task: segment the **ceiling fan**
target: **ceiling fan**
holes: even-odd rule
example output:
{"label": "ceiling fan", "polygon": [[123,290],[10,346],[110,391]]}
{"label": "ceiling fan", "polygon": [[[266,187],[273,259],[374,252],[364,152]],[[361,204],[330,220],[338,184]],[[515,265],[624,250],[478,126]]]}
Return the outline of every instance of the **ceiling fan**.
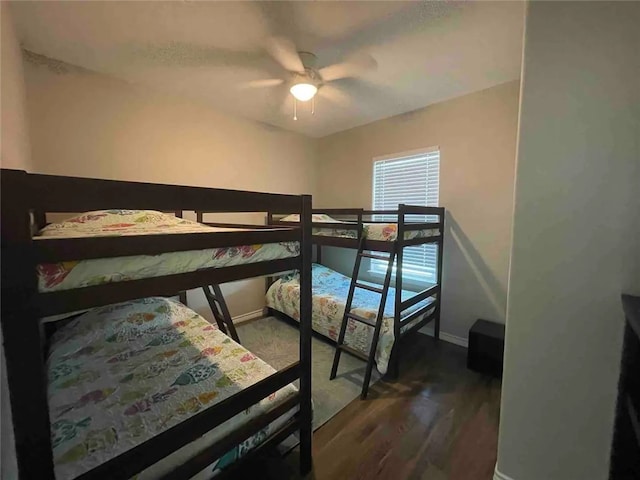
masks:
{"label": "ceiling fan", "polygon": [[[286,85],[293,98],[293,118],[297,121],[297,102],[311,102],[311,112],[315,113],[315,97],[322,88],[321,95],[334,103],[343,104],[348,102],[349,98],[342,90],[328,84],[341,79],[359,77],[377,68],[377,61],[368,53],[355,53],[342,62],[318,68],[316,54],[298,50],[291,40],[283,36],[273,36],[266,39],[265,49],[268,54],[286,73],[279,78],[266,78],[238,84],[241,89],[279,86]],[[165,45],[128,46],[123,50],[126,60],[135,59],[136,63],[141,60],[162,66],[183,67],[200,67],[208,65],[225,66],[235,66],[265,68],[264,54],[256,52],[241,52],[206,46],[198,46],[187,43],[171,42]],[[116,57],[121,60],[120,54]]]}
{"label": "ceiling fan", "polygon": [[294,43],[285,37],[272,37],[267,42],[266,50],[274,60],[288,72],[288,78],[277,78],[257,80],[244,85],[249,88],[279,86],[287,83],[290,92],[294,99],[294,111],[293,119],[297,121],[297,101],[304,102],[312,101],[311,113],[315,113],[315,97],[321,87],[336,80],[352,77],[357,77],[377,68],[377,61],[370,54],[362,54],[353,56],[346,61],[320,68],[316,68],[317,58],[312,52],[298,51]]}

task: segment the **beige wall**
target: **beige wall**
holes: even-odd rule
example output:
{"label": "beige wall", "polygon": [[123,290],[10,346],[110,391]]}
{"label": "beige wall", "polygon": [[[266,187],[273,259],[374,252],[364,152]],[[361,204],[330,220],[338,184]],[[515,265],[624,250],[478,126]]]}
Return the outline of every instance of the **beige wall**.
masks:
{"label": "beige wall", "polygon": [[607,2],[530,2],[526,26],[524,68],[516,181],[514,232],[508,302],[506,349],[497,471],[515,480],[603,480],[607,478],[623,324],[620,295],[623,291],[640,294],[640,95],[639,82],[640,74],[640,4]]}
{"label": "beige wall", "polygon": [[29,169],[31,165],[30,150],[25,102],[25,90],[21,51],[13,27],[9,5],[5,2],[1,2],[0,12],[1,22],[1,59],[0,80],[1,100],[1,144],[0,165],[5,168]]}
{"label": "beige wall", "polygon": [[[512,207],[519,85],[517,81],[505,84],[326,137],[320,140],[319,161],[319,194],[314,204],[324,207],[371,207],[372,164],[373,157],[439,145],[441,156],[440,203],[447,209],[443,279],[443,306],[442,331],[466,338],[468,329],[477,317],[504,322],[512,219]],[[351,273],[352,255],[331,249],[325,257],[325,263],[346,273]]]}
{"label": "beige wall", "polygon": [[[160,93],[154,93],[118,80],[65,65],[54,65],[38,59],[25,62],[25,69],[34,169],[42,173],[205,186],[288,193],[315,193],[315,141],[302,136],[262,124],[224,115],[202,104]],[[232,314],[237,315],[261,309],[264,303],[264,280],[253,279],[225,287]],[[202,294],[189,298],[191,306],[205,316],[211,316]],[[256,218],[261,222],[264,214]]]}

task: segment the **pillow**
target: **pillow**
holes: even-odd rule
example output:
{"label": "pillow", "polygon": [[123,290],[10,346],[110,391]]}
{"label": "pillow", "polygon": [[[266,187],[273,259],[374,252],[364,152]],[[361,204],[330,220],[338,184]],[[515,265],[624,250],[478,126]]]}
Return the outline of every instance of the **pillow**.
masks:
{"label": "pillow", "polygon": [[[340,221],[333,218],[327,215],[323,214],[312,214],[312,222],[323,222],[340,223]],[[291,222],[300,222],[300,214],[293,214],[280,219],[280,221]]]}
{"label": "pillow", "polygon": [[39,236],[70,236],[79,235],[83,236],[100,235],[118,235],[148,232],[177,227],[181,229],[201,226],[200,224],[158,211],[146,210],[127,210],[115,209],[86,212],[57,223],[53,223],[40,230]]}

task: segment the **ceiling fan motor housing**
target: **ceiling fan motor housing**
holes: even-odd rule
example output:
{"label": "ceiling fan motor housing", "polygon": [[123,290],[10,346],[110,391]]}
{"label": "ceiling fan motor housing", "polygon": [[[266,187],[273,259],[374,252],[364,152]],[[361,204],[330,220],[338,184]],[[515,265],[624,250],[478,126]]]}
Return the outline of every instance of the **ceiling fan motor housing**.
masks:
{"label": "ceiling fan motor housing", "polygon": [[298,52],[299,55],[305,68],[305,73],[295,73],[294,76],[293,83],[307,83],[315,86],[318,88],[323,84],[322,79],[318,71],[315,67],[317,60],[317,56],[309,52]]}

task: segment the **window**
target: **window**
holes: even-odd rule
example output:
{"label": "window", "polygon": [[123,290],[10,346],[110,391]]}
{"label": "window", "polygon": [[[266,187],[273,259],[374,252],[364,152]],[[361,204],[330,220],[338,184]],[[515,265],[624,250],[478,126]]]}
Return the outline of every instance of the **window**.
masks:
{"label": "window", "polygon": [[[380,210],[397,209],[400,203],[414,205],[438,206],[439,200],[439,173],[440,155],[437,147],[427,150],[398,155],[374,161],[373,174],[373,210]],[[435,283],[437,279],[437,244],[427,244],[405,248],[403,258],[403,274],[405,278]],[[382,275],[386,274],[387,262],[373,259],[371,263],[371,271]],[[437,221],[435,216],[430,217],[409,216],[408,220],[425,222],[432,221]],[[373,220],[396,222],[398,217],[392,216],[377,215]]]}

